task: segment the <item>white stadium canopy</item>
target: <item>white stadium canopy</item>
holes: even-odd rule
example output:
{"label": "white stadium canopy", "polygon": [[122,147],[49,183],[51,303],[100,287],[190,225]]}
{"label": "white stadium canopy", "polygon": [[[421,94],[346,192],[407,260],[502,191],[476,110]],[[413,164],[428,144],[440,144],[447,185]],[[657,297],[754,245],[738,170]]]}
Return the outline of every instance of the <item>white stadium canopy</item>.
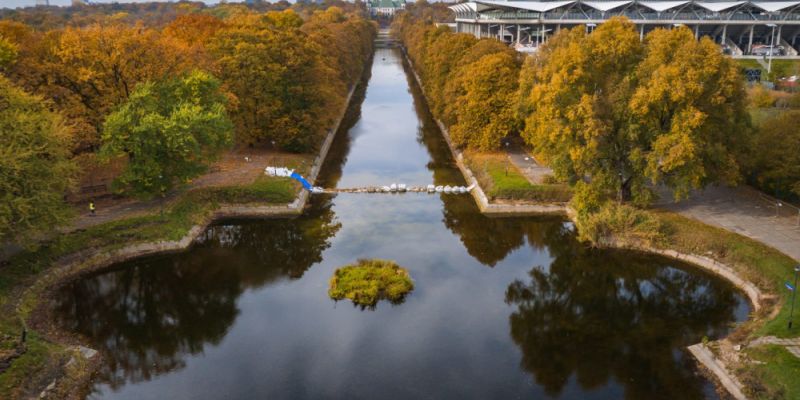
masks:
{"label": "white stadium canopy", "polygon": [[495,9],[513,9],[540,12],[546,12],[572,4],[581,4],[597,10],[605,12],[632,4],[637,4],[658,12],[663,12],[692,4],[712,12],[719,12],[748,4],[768,12],[776,12],[800,6],[800,1],[690,1],[659,0],[639,1],[635,0],[621,1],[606,0],[594,1],[568,1],[564,0],[548,1],[483,1],[479,0],[454,5],[449,7],[456,12],[480,12]]}
{"label": "white stadium canopy", "polygon": [[574,3],[576,1],[480,1],[477,3],[505,7],[511,7],[526,10],[540,12],[545,12]]}
{"label": "white stadium canopy", "polygon": [[607,11],[627,5],[631,4],[634,2],[629,0],[630,1],[585,1],[581,3],[588,6],[601,11]]}
{"label": "white stadium canopy", "polygon": [[744,1],[734,1],[732,2],[695,2],[694,4],[698,5],[698,6],[713,12],[719,12],[725,10],[742,5],[748,2]]}

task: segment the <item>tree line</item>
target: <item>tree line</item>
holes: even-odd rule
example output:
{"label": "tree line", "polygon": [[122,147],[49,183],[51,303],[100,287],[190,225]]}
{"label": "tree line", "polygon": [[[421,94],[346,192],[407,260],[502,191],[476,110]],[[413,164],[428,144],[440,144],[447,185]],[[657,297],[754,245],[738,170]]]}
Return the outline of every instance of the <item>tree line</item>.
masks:
{"label": "tree line", "polygon": [[356,84],[369,57],[376,28],[357,8],[320,7],[261,12],[242,6],[179,8],[189,3],[180,3],[170,23],[129,22],[125,16],[112,15],[87,23],[46,29],[11,20],[0,20],[0,112],[10,116],[2,124],[0,149],[17,155],[0,159],[0,179],[4,184],[0,214],[0,242],[47,226],[40,218],[64,214],[62,197],[79,175],[73,173],[77,160],[87,156],[103,160],[124,159],[125,170],[115,183],[117,190],[146,197],[161,193],[200,174],[231,142],[244,146],[265,145],[292,152],[314,152],[342,108],[351,87]]}
{"label": "tree line", "polygon": [[[787,131],[797,132],[795,114],[785,115],[754,130],[748,111],[744,80],[739,66],[708,38],[697,40],[688,28],[654,29],[642,41],[634,25],[625,18],[612,18],[589,34],[583,26],[560,30],[532,56],[519,55],[495,39],[477,39],[469,34],[460,34],[407,14],[395,19],[394,34],[401,39],[420,77],[433,114],[447,126],[455,143],[465,149],[498,150],[506,136],[519,135],[532,149],[537,158],[550,166],[558,179],[571,183],[576,191],[572,204],[583,215],[601,210],[609,201],[646,207],[656,199],[655,187],[668,187],[676,200],[686,197],[690,191],[711,184],[735,184],[745,179],[800,188],[800,166],[787,145],[796,141]],[[786,145],[777,143],[780,136]]]}

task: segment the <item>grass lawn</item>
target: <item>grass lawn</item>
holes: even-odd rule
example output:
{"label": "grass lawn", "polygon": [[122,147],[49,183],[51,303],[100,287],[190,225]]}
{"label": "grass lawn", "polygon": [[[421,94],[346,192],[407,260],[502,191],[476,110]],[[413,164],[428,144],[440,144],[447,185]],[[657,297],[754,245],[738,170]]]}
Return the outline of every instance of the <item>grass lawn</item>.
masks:
{"label": "grass lawn", "polygon": [[767,345],[748,349],[747,354],[760,364],[750,364],[743,370],[739,371],[741,377],[750,397],[756,399],[800,399],[800,360],[781,346],[773,345]]}
{"label": "grass lawn", "polygon": [[776,117],[781,113],[787,110],[774,107],[766,108],[761,108],[749,107],[748,112],[750,115],[752,123],[756,127],[760,126],[764,122]]}
{"label": "grass lawn", "polygon": [[497,152],[486,153],[466,152],[464,154],[466,163],[476,176],[481,186],[485,191],[490,200],[500,199],[511,200],[527,200],[543,202],[567,202],[571,197],[571,192],[567,184],[532,184],[517,168],[508,158],[505,153]]}
{"label": "grass lawn", "polygon": [[[59,235],[15,256],[0,268],[0,355],[11,350],[15,347],[22,330],[22,320],[26,320],[36,305],[37,299],[25,300],[17,311],[14,306],[22,288],[27,287],[33,283],[39,273],[48,269],[59,259],[86,249],[102,250],[107,251],[138,243],[180,239],[195,225],[205,221],[211,213],[223,203],[237,204],[257,202],[261,204],[285,204],[294,201],[299,189],[299,184],[288,178],[282,178],[261,176],[248,186],[203,188],[187,191],[165,206],[163,217],[158,213],[115,221]],[[18,398],[25,394],[24,382],[59,358],[65,349],[58,345],[49,343],[34,332],[29,332],[26,352],[12,363],[10,368],[0,375],[0,398]]]}
{"label": "grass lawn", "polygon": [[[677,250],[686,253],[711,257],[734,268],[744,278],[755,284],[765,292],[778,294],[780,301],[787,302],[790,298],[790,293],[782,284],[793,276],[793,268],[797,264],[793,259],[774,249],[752,239],[667,211],[652,211],[663,222],[666,238],[660,247]],[[781,337],[795,337],[800,335],[800,329],[787,330],[789,307],[782,307],[777,317],[767,322],[752,334],[756,336],[771,335]]]}
{"label": "grass lawn", "polygon": [[[772,74],[773,78],[780,78],[795,75],[800,75],[800,60],[772,59]],[[755,59],[737,59],[736,61],[742,68],[753,69],[757,69],[761,70],[762,80],[770,80],[768,78],[766,69]]]}

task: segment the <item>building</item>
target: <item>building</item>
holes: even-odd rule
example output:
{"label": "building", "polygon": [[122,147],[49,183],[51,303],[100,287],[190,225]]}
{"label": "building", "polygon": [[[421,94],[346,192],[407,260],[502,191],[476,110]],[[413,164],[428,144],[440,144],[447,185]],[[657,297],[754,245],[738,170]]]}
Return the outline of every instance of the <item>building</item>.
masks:
{"label": "building", "polygon": [[626,16],[636,25],[641,37],[657,27],[671,27],[683,25],[692,29],[696,37],[708,36],[721,45],[724,51],[734,56],[751,55],[797,56],[800,48],[800,1],[695,1],[653,0],[649,1],[629,0],[572,1],[566,0],[545,0],[541,1],[473,1],[458,4],[450,7],[456,14],[456,31],[470,33],[478,37],[492,37],[514,45],[519,49],[534,49],[560,29],[583,25],[590,31],[612,16]]}
{"label": "building", "polygon": [[406,5],[406,0],[370,0],[366,3],[371,16],[393,16],[397,11],[404,10]]}

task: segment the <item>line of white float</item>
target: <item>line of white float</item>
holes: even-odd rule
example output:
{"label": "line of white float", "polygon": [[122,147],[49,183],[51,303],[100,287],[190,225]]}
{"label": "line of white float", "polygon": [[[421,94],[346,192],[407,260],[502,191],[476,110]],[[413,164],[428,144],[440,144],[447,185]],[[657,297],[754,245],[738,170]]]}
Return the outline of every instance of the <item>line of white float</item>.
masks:
{"label": "line of white float", "polygon": [[437,185],[430,184],[426,186],[411,186],[401,183],[393,183],[387,186],[380,186],[356,188],[340,188],[326,189],[310,185],[304,178],[291,169],[282,167],[275,167],[269,166],[265,168],[264,173],[269,176],[293,178],[303,183],[304,187],[312,193],[392,193],[419,192],[453,194],[458,194],[469,193],[475,186],[474,184],[468,187],[461,186]]}

